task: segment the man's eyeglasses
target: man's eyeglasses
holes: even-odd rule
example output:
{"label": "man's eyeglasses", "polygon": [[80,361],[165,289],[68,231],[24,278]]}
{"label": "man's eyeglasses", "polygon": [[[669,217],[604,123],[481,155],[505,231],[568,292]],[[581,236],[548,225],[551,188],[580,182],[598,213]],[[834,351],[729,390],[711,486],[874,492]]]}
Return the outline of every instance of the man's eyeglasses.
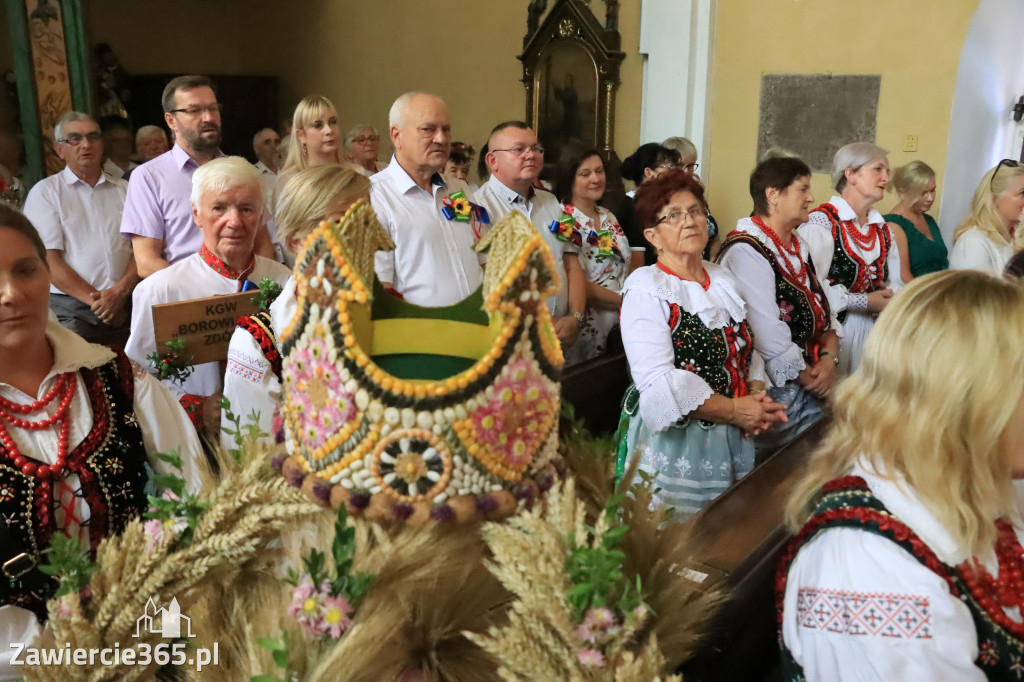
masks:
{"label": "man's eyeglasses", "polygon": [[708,212],[707,209],[700,207],[694,207],[687,211],[674,211],[664,216],[660,217],[652,227],[656,227],[664,223],[677,224],[684,224],[688,219],[695,224],[697,224],[707,219]]}
{"label": "man's eyeglasses", "polygon": [[57,139],[57,142],[73,146],[79,146],[83,141],[98,142],[102,140],[102,133],[98,132],[91,132],[84,135],[76,133],[69,134],[65,137]]}
{"label": "man's eyeglasses", "polygon": [[204,113],[219,114],[223,111],[223,105],[219,103],[203,106],[192,106],[185,108],[174,109],[170,110],[170,113],[183,113],[192,117],[200,116]]}
{"label": "man's eyeglasses", "polygon": [[1006,158],[1008,159],[1002,159],[996,167],[990,179],[990,192],[994,192],[994,180],[1001,167],[1005,166],[1011,168],[1016,168],[1022,165],[1016,160]]}
{"label": "man's eyeglasses", "polygon": [[379,142],[380,138],[376,134],[371,136],[362,136],[354,138],[352,141],[355,144],[365,145],[374,143]]}
{"label": "man's eyeglasses", "polygon": [[490,152],[506,152],[514,154],[521,157],[526,155],[526,153],[531,151],[537,155],[543,155],[545,151],[544,147],[539,145],[534,145],[529,147],[517,146],[512,148],[502,149],[491,149]]}

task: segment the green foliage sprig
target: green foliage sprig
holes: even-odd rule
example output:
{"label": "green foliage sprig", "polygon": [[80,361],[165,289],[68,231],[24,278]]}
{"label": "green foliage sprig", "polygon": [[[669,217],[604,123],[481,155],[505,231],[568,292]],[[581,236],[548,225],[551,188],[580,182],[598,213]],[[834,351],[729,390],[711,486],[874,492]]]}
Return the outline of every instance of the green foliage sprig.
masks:
{"label": "green foliage sprig", "polygon": [[90,556],[88,545],[77,538],[69,538],[59,532],[53,535],[49,549],[43,552],[47,559],[47,563],[39,565],[39,570],[45,574],[57,578],[60,585],[54,597],[60,597],[66,594],[79,592],[85,588],[96,568]]}
{"label": "green foliage sprig", "polygon": [[194,371],[194,362],[191,356],[186,354],[185,345],[183,339],[174,339],[164,343],[165,353],[155,352],[147,355],[147,360],[156,367],[156,377],[161,380],[170,379],[182,385]]}
{"label": "green foliage sprig", "polygon": [[282,286],[272,279],[268,277],[264,277],[257,285],[258,291],[251,299],[252,303],[258,306],[261,311],[265,311],[269,310],[270,305],[275,301],[282,291]]}

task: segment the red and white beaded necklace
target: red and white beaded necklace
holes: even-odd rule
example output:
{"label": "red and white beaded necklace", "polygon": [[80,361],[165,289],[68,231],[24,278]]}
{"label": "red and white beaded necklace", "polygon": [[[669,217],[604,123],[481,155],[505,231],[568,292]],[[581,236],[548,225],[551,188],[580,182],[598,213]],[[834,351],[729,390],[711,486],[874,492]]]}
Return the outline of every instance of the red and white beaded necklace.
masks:
{"label": "red and white beaded necklace", "polygon": [[[68,451],[68,442],[71,420],[69,416],[69,408],[75,392],[76,376],[73,372],[59,375],[53,386],[43,397],[29,404],[20,404],[0,397],[0,441],[6,451],[6,458],[26,476],[33,476],[42,481],[47,481],[60,475],[66,466]],[[38,464],[22,454],[5,424],[31,431],[39,431],[59,424],[60,432],[58,442],[57,461],[52,465]],[[41,411],[55,401],[58,402],[57,410],[50,416],[40,421],[29,421],[18,416]]]}
{"label": "red and white beaded necklace", "polygon": [[969,560],[959,566],[965,581],[978,603],[995,622],[1018,637],[1024,637],[1024,623],[1016,622],[1005,613],[1004,609],[1017,607],[1024,613],[1024,551],[1013,528],[1009,523],[1000,520],[996,522],[998,533],[995,549],[998,563],[998,578],[993,578],[984,567]]}
{"label": "red and white beaded necklace", "polygon": [[[752,220],[772,242],[780,254],[783,268],[790,277],[791,283],[803,292],[812,310],[816,328],[820,330],[824,329],[828,321],[824,308],[818,295],[811,289],[809,268],[803,257],[801,242],[795,233],[791,236],[791,246],[785,245],[777,234],[758,216],[753,216]],[[799,268],[793,266],[788,255],[795,256],[799,264]]]}

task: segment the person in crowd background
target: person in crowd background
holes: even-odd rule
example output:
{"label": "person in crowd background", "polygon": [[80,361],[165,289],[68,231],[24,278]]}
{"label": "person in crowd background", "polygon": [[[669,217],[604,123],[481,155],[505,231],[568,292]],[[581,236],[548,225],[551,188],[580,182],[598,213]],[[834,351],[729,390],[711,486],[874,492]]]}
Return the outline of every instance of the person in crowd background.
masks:
{"label": "person in crowd background", "polygon": [[[636,151],[622,162],[621,173],[623,179],[633,182],[636,188],[668,169],[681,168],[680,152],[655,143],[648,143],[638,147]],[[636,250],[631,253],[632,267],[655,264],[657,257],[653,248],[649,248],[643,236],[643,231],[636,220],[634,200],[636,189],[628,191],[620,207],[620,217],[622,228],[631,244]]]}
{"label": "person in crowd background", "polygon": [[[449,158],[444,170],[444,174],[459,180],[469,183],[469,173],[475,153],[473,147],[462,142],[452,142]],[[475,192],[479,187],[473,187]]]}
{"label": "person in crowd background", "polygon": [[341,142],[336,108],[330,100],[321,95],[309,95],[302,99],[296,107],[292,120],[291,142],[288,149],[288,156],[279,173],[280,185],[286,182],[289,177],[302,170],[319,165],[330,164],[339,165],[343,163],[340,151]]}
{"label": "person in crowd background", "polygon": [[107,125],[103,131],[103,147],[104,153],[103,170],[113,177],[128,180],[131,172],[138,164],[133,161],[134,152],[133,147],[134,138],[127,126],[115,122]]}
{"label": "person in crowd background", "polygon": [[[130,237],[139,275],[144,278],[198,252],[203,243],[201,233],[195,229],[191,208],[192,175],[202,165],[222,155],[219,147],[221,140],[221,110],[212,81],[204,76],[190,75],[173,78],[164,89],[162,99],[165,121],[175,135],[175,144],[171,150],[135,169],[129,186],[120,229],[121,233]],[[256,237],[257,252],[271,258],[275,255],[267,227],[261,224]]]}
{"label": "person in crowd background", "polygon": [[948,268],[947,249],[936,221],[927,213],[933,205],[936,197],[936,178],[934,170],[922,161],[916,160],[898,168],[893,172],[889,187],[889,191],[895,191],[900,200],[890,213],[884,216],[899,248],[901,265],[901,277],[905,284],[914,277]]}
{"label": "person in crowd background", "polygon": [[752,217],[740,219],[736,228],[725,240],[719,262],[730,271],[746,304],[748,324],[753,333],[755,349],[763,358],[771,387],[767,390],[772,399],[785,405],[788,421],[758,436],[755,441],[758,452],[767,453],[789,443],[821,418],[823,403],[828,399],[836,381],[840,341],[837,334],[839,324],[829,305],[810,257],[809,248],[796,229],[808,220],[808,209],[815,199],[810,191],[811,170],[800,158],[776,157],[761,162],[751,174],[749,185],[753,206]]}
{"label": "person in crowd background", "polygon": [[146,125],[137,130],[135,136],[135,145],[136,153],[139,163],[144,163],[152,160],[169,150],[170,146],[165,131],[157,126],[153,125]]}
{"label": "person in crowd background", "polygon": [[559,231],[562,206],[554,195],[535,186],[544,164],[544,148],[540,145],[535,131],[522,121],[514,120],[499,123],[492,131],[488,141],[486,159],[491,177],[476,194],[479,203],[488,211],[492,225],[515,209],[527,217],[539,232],[552,252],[556,272],[561,283],[558,293],[547,301],[555,330],[564,351],[570,348],[578,337],[586,306],[586,283],[579,257],[580,247],[573,241],[573,234]]}
{"label": "person in crowd background", "polygon": [[478,257],[473,248],[482,227],[474,214],[464,222],[444,212],[445,200],[463,199],[471,203],[475,199],[467,183],[441,175],[450,153],[451,129],[449,110],[443,100],[429,93],[409,92],[396,99],[389,113],[390,138],[395,150],[391,165],[371,178],[371,202],[380,222],[389,233],[395,245],[394,251],[378,251],[375,261],[375,270],[383,286],[413,304],[436,307],[450,305],[464,300],[482,284],[482,271]]}
{"label": "person in crowd background", "polygon": [[563,149],[557,165],[555,186],[557,198],[563,202],[562,212],[576,234],[573,238],[580,246],[579,259],[586,283],[586,300],[587,310],[580,329],[579,338],[566,355],[566,364],[573,364],[605,354],[611,329],[617,325],[622,299],[620,292],[623,284],[631,269],[631,245],[613,213],[596,203],[604,196],[606,181],[603,161],[596,148],[580,143],[571,143]]}
{"label": "person in crowd background", "polygon": [[765,392],[764,365],[754,347],[744,304],[733,278],[725,268],[704,261],[702,256],[708,237],[704,222],[707,210],[701,185],[688,171],[670,170],[640,186],[636,198],[637,212],[647,239],[658,248],[658,263],[635,270],[623,285],[622,334],[633,382],[624,401],[618,469],[622,472],[631,458],[640,457],[639,469],[653,475],[658,500],[674,509],[678,521],[695,513],[754,468],[754,445],[748,435],[759,433],[786,419],[783,405],[770,399]]}
{"label": "person in crowd background", "polygon": [[875,317],[902,286],[900,256],[885,219],[872,207],[883,198],[889,179],[889,164],[886,150],[872,143],[856,141],[841,148],[834,155],[831,178],[835,189],[839,193],[810,213],[808,221],[798,229],[807,246],[831,308],[843,326],[843,339],[839,352],[839,373],[846,375],[856,368],[863,342],[873,326]]}
{"label": "person in crowd background", "polygon": [[1005,159],[983,176],[974,194],[968,213],[953,232],[953,244],[949,254],[949,268],[954,269],[975,269],[997,274],[1001,272],[1014,252],[1015,231],[1023,216],[1024,208],[1024,166],[1011,159]]}
{"label": "person in crowd background", "polygon": [[[663,146],[676,151],[680,154],[680,167],[694,174],[699,181],[700,177],[697,171],[699,167],[698,158],[698,151],[695,145],[688,138],[675,136],[668,138],[662,142]],[[709,242],[704,255],[706,260],[715,260],[721,248],[722,238],[718,224],[709,210],[708,220]]]}
{"label": "person in crowd background", "polygon": [[379,162],[380,135],[375,128],[367,124],[358,124],[349,129],[345,136],[344,143],[348,158],[360,168],[362,173],[368,177],[387,167]]}
{"label": "person in crowd background", "polygon": [[[284,265],[256,254],[254,248],[255,237],[262,224],[264,201],[258,169],[242,157],[221,157],[201,166],[194,175],[191,197],[193,215],[202,239],[198,252],[145,279],[136,287],[133,297],[131,332],[126,348],[127,356],[154,375],[158,370],[148,356],[163,352],[157,346],[152,313],[153,306],[242,291],[268,278],[283,286],[291,273]],[[163,382],[179,399],[189,412],[198,428],[203,428],[205,419],[211,430],[219,430],[219,400],[223,377],[218,362],[195,365],[193,373],[181,384],[168,379]]]}
{"label": "person in crowd background", "polygon": [[[864,345],[861,363],[837,391],[832,428],[789,498],[787,524],[796,537],[784,553],[776,581],[785,678],[811,682],[850,679],[878,681],[899,680],[1013,680],[1024,648],[1021,503],[1014,486],[1024,475],[1024,345],[1005,341],[1024,338],[1024,298],[1019,284],[976,271],[947,271],[918,277],[888,304]],[[844,617],[828,620],[813,616],[820,607]],[[884,613],[888,628],[873,617]]]}

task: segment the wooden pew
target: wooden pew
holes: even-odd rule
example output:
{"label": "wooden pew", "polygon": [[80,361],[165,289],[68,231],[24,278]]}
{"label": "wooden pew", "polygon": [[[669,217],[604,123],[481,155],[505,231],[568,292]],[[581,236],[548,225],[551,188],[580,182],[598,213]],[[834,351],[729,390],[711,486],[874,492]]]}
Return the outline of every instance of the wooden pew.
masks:
{"label": "wooden pew", "polygon": [[581,418],[590,432],[598,436],[609,436],[614,433],[618,426],[622,398],[631,381],[624,352],[619,354],[601,357],[571,366],[564,371],[561,383],[562,399],[572,404],[575,408],[577,418]]}

